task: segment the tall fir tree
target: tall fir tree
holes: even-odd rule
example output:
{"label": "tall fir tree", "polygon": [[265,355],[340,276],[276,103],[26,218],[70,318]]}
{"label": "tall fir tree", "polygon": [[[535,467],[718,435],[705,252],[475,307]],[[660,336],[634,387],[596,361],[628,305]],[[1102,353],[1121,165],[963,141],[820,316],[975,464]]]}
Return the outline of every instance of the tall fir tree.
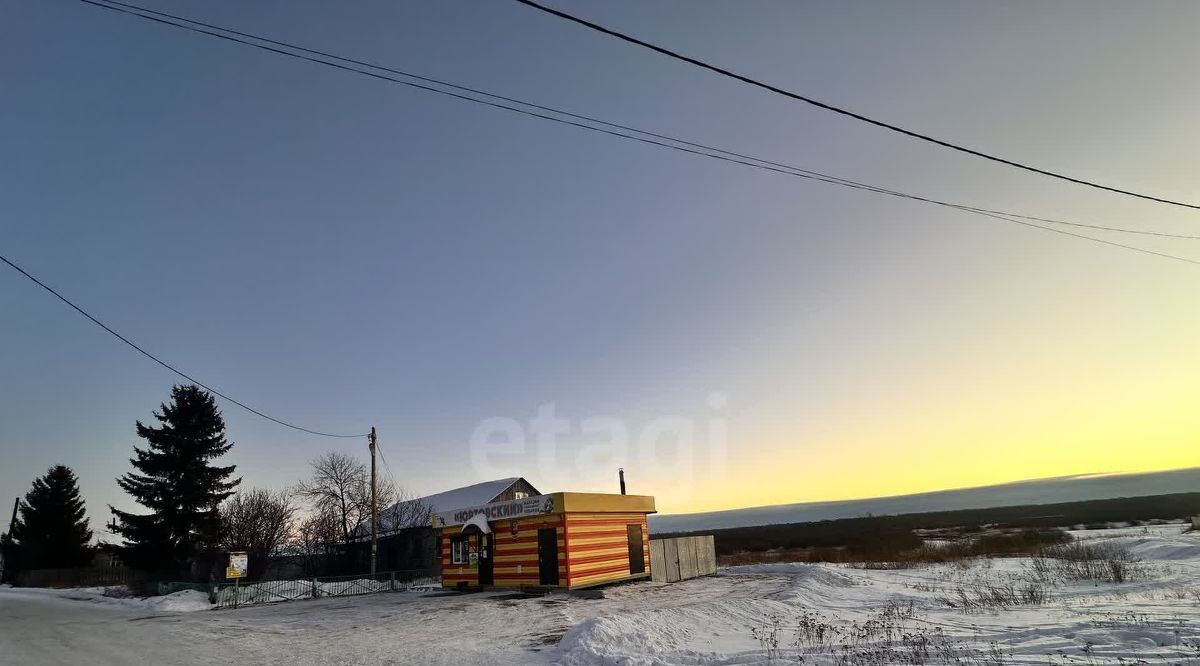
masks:
{"label": "tall fir tree", "polygon": [[232,444],[225,439],[225,424],[212,395],[198,387],[178,385],[172,388],[171,404],[163,404],[154,415],[161,426],[152,428],[137,421],[137,435],[146,441],[147,449],[135,447],[135,458],[129,459],[137,471],[120,477],[117,483],[140,504],[150,510],[150,514],[138,515],[110,508],[115,517],[111,529],[124,539],[120,557],[126,564],[138,568],[184,575],[196,557],[217,544],[220,524],[219,504],[232,494],[241,478],[232,478],[235,466],[218,467],[209,463],[230,451]]}
{"label": "tall fir tree", "polygon": [[19,519],[13,527],[12,537],[19,551],[19,558],[24,568],[31,569],[80,567],[89,563],[93,553],[90,543],[93,534],[88,525],[84,500],[80,494],[77,477],[72,470],[64,465],[55,465],[43,476],[35,480],[19,507]]}

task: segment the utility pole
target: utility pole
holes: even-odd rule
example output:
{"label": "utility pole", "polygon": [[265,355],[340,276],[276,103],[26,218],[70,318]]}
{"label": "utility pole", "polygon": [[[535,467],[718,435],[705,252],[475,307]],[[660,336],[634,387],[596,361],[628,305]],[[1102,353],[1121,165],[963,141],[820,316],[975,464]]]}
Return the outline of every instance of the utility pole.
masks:
{"label": "utility pole", "polygon": [[371,463],[370,467],[371,499],[371,539],[370,572],[373,578],[376,574],[377,562],[378,520],[377,500],[376,443],[376,429],[372,425],[369,437],[369,444]]}

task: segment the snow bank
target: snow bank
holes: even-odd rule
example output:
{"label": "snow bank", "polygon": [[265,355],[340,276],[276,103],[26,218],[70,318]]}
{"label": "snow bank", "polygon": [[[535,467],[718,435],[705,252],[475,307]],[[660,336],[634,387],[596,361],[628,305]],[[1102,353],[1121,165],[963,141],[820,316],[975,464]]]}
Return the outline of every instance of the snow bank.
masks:
{"label": "snow bank", "polygon": [[660,664],[715,664],[728,661],[731,657],[742,658],[758,646],[750,630],[765,613],[786,612],[786,603],[744,599],[711,604],[613,614],[590,618],[578,624],[566,633],[560,641],[556,661],[567,666],[584,666],[600,663],[617,663],[629,666],[656,666]]}
{"label": "snow bank", "polygon": [[212,609],[212,605],[209,601],[207,594],[196,590],[185,590],[159,597],[152,597],[143,601],[153,601],[152,606],[155,610],[177,612],[189,612]]}
{"label": "snow bank", "polygon": [[1114,539],[1127,547],[1133,555],[1147,561],[1169,561],[1200,560],[1200,533],[1191,533],[1171,539],[1148,537]]}
{"label": "snow bank", "polygon": [[1072,530],[1068,532],[1079,541],[1111,543],[1128,549],[1133,556],[1145,561],[1173,562],[1200,561],[1200,532],[1188,531],[1189,525],[1179,523],[1108,529]]}
{"label": "snow bank", "polygon": [[[849,576],[823,565],[799,563],[765,563],[724,568],[718,576],[734,581],[732,589],[745,588],[736,595],[713,599],[689,595],[688,588],[698,592],[716,581],[711,577],[667,586],[671,596],[683,601],[669,606],[602,615],[585,620],[572,628],[561,638],[556,656],[558,662],[571,666],[613,662],[630,666],[657,666],[667,664],[747,664],[768,663],[753,632],[772,618],[793,618],[800,608],[816,604],[827,604],[830,599],[853,602],[856,596],[849,588],[861,585]],[[881,602],[877,595],[870,598],[870,602]]]}
{"label": "snow bank", "polygon": [[110,606],[169,612],[190,612],[212,609],[207,594],[194,590],[185,590],[162,596],[141,597],[129,596],[129,590],[121,585],[111,587],[57,588],[13,588],[5,592],[25,596],[36,596],[88,602]]}

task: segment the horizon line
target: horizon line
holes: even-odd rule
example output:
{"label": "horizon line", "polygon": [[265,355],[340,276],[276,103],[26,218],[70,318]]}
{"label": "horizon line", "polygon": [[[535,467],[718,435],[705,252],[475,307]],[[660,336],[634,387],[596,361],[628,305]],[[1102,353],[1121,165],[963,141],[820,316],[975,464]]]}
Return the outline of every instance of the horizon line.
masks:
{"label": "horizon line", "polygon": [[829,500],[811,500],[740,507],[735,508],[681,513],[657,514],[659,516],[694,516],[798,505],[829,505],[863,501],[897,499],[932,494],[983,489],[1022,484],[1055,481],[1080,481],[1099,478],[1181,472],[1192,470],[1200,471],[1200,466],[1161,469],[1142,471],[1121,471],[1082,473],[1047,477],[1038,477],[973,486],[954,487],[892,495],[858,497],[854,498]]}

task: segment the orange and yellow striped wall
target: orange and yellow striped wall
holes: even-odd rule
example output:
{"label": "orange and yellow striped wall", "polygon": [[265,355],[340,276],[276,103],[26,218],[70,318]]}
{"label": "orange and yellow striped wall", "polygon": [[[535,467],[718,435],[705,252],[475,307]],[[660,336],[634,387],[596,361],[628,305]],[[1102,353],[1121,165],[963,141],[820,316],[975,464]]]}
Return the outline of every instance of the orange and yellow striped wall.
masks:
{"label": "orange and yellow striped wall", "polygon": [[[555,528],[557,532],[558,566],[560,580],[567,580],[566,557],[566,540],[562,514],[549,514],[513,520],[497,521],[490,524],[494,545],[493,586],[504,587],[537,586],[539,582],[538,533],[540,529]],[[451,560],[451,538],[459,534],[460,526],[442,528],[440,555],[443,587],[456,587],[462,585],[475,588],[479,583],[477,566],[453,564]],[[478,549],[482,548],[485,536],[477,534],[470,537],[472,544]],[[516,523],[515,534],[512,528]]]}
{"label": "orange and yellow striped wall", "polygon": [[[584,587],[628,578],[634,575],[648,575],[650,571],[647,513],[570,513],[564,515],[567,538],[567,570],[568,588]],[[637,574],[631,573],[628,525],[638,525],[642,545],[642,571]]]}
{"label": "orange and yellow striped wall", "polygon": [[[655,512],[653,497],[588,493],[555,493],[554,513],[489,523],[493,545],[493,587],[541,586],[538,552],[538,530],[553,528],[557,531],[558,588],[578,588],[631,579],[648,578],[650,574],[649,539],[647,515]],[[440,554],[443,587],[479,586],[478,566],[451,563],[451,539],[461,534],[462,526],[448,526],[441,529]],[[631,524],[641,536],[642,572],[631,572],[629,538]],[[487,535],[475,534],[468,538],[477,550],[486,544]]]}

